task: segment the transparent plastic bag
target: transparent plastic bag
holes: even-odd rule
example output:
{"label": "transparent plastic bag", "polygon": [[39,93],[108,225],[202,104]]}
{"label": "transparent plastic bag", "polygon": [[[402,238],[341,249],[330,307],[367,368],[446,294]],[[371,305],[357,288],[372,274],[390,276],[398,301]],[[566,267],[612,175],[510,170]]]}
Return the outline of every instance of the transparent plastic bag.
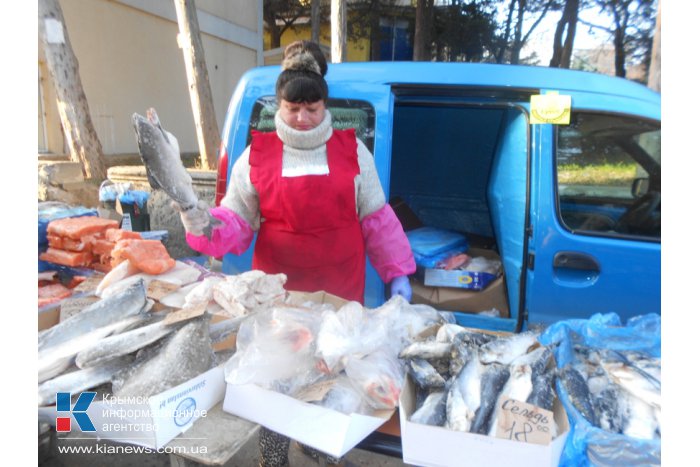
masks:
{"label": "transparent plastic bag", "polygon": [[360,392],[367,403],[375,409],[392,409],[398,406],[401,389],[404,381],[405,370],[403,365],[393,353],[385,349],[381,349],[361,359],[351,359],[347,362],[345,371],[352,383]]}
{"label": "transparent plastic bag", "polygon": [[366,311],[364,307],[357,302],[349,302],[337,311],[324,311],[318,334],[317,355],[324,360],[329,369],[336,372],[342,370],[345,361],[350,357],[361,358],[377,349],[387,340],[386,323],[379,320],[373,320]]}
{"label": "transparent plastic bag", "polygon": [[318,360],[315,356],[316,345],[315,338],[320,320],[319,314],[313,310],[303,310],[294,308],[280,307],[257,313],[242,323],[237,336],[237,351],[225,367],[226,382],[233,384],[247,384],[251,383],[286,394],[291,394],[316,381],[324,375],[318,368]]}
{"label": "transparent plastic bag", "polygon": [[332,387],[322,401],[316,403],[317,405],[346,414],[356,413],[368,415],[372,413],[373,409],[366,401],[363,396],[353,384],[347,376],[341,374],[337,379]]}

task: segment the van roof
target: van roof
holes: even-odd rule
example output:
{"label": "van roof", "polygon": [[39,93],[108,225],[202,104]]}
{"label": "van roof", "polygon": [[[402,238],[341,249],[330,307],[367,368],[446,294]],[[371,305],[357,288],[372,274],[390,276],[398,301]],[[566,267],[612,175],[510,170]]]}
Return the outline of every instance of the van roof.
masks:
{"label": "van roof", "polygon": [[[529,90],[537,92],[544,90],[556,90],[560,92],[579,93],[593,93],[611,95],[644,101],[653,105],[660,105],[660,94],[636,82],[626,79],[591,72],[536,66],[471,63],[417,62],[350,62],[339,64],[329,64],[329,70],[326,78],[330,86],[346,83],[385,84],[397,86],[449,86],[495,88],[509,88],[515,90]],[[280,70],[279,66],[264,66],[248,71],[253,82],[260,80],[270,80],[274,83]]]}

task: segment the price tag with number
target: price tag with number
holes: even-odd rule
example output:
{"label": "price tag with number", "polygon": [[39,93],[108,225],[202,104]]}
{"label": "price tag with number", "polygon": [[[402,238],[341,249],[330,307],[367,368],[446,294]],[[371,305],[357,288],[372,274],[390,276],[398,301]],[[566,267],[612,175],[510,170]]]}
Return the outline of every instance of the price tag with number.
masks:
{"label": "price tag with number", "polygon": [[547,445],[551,442],[554,424],[553,416],[553,412],[544,409],[528,403],[505,397],[501,398],[494,414],[497,418],[497,426],[496,437],[522,442]]}

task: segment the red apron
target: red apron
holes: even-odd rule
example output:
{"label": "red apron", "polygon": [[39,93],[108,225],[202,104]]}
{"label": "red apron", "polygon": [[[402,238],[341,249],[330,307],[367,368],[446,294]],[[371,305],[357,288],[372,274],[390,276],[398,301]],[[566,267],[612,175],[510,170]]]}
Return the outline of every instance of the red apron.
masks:
{"label": "red apron", "polygon": [[365,257],[364,242],[356,209],[354,177],[359,174],[357,146],[354,130],[335,131],[326,144],[329,175],[306,175],[295,177],[282,177],[282,160],[283,144],[275,132],[265,133],[254,132],[250,149],[251,181],[259,194],[260,202],[261,224],[254,251],[252,267],[270,274],[285,273],[288,279],[286,286],[287,290],[312,291],[323,290],[346,299],[363,303],[365,276]]}

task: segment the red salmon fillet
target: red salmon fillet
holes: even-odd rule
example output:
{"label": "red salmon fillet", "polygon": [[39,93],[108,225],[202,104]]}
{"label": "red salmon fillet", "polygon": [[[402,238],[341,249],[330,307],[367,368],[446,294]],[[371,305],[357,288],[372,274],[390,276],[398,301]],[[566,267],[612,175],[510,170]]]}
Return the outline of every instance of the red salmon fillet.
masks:
{"label": "red salmon fillet", "polygon": [[38,307],[40,307],[59,301],[72,295],[72,291],[68,288],[59,283],[43,286],[38,288]]}
{"label": "red salmon fillet", "polygon": [[163,244],[158,240],[128,239],[118,241],[115,247],[112,251],[112,267],[114,267],[123,261],[128,259],[133,266],[146,273],[155,275],[164,273],[175,266],[175,260],[171,258]]}
{"label": "red salmon fillet", "polygon": [[49,246],[53,248],[74,251],[84,251],[88,252],[92,250],[92,246],[95,241],[95,237],[92,235],[85,236],[78,240],[66,237],[62,237],[54,235],[47,235]]}
{"label": "red salmon fillet", "polygon": [[95,255],[105,255],[109,256],[116,243],[105,239],[99,239],[95,241],[93,246],[92,251]]}
{"label": "red salmon fillet", "polygon": [[46,252],[39,255],[39,259],[45,261],[57,264],[74,267],[79,266],[88,266],[92,261],[92,254],[89,252],[73,252],[49,247]]}
{"label": "red salmon fillet", "polygon": [[47,234],[70,238],[75,240],[79,240],[84,236],[103,232],[110,228],[117,228],[119,224],[116,220],[101,218],[93,216],[81,216],[83,217],[66,218],[54,220],[49,223],[47,229]]}
{"label": "red salmon fillet", "polygon": [[116,243],[120,240],[127,239],[142,239],[141,235],[137,232],[130,231],[119,229],[110,228],[106,230],[105,234],[105,238],[107,241]]}

